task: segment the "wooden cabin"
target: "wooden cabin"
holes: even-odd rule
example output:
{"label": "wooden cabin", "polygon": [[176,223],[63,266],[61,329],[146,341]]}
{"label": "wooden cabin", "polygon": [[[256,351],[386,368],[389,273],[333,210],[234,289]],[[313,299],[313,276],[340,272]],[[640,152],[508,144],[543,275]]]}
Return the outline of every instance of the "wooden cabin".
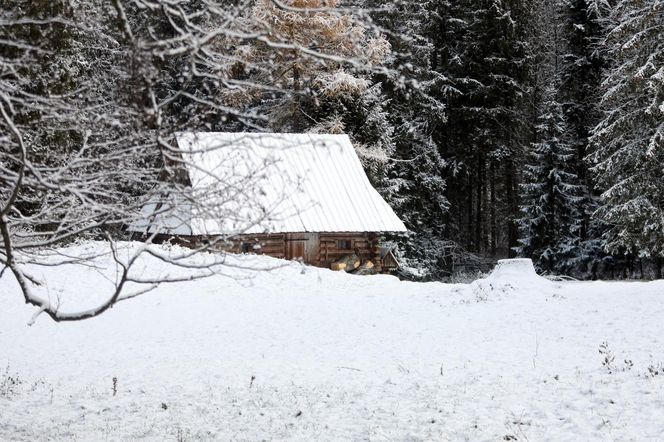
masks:
{"label": "wooden cabin", "polygon": [[[328,268],[342,258],[355,253],[363,263],[374,265],[377,271],[388,272],[399,266],[393,254],[381,246],[382,233],[407,231],[404,224],[372,186],[347,135],[306,134],[200,133],[182,133],[177,135],[177,144],[183,155],[184,182],[191,191],[187,204],[172,204],[172,210],[168,210],[168,198],[145,208],[146,220],[129,227],[137,236],[157,233],[155,241],[169,241],[189,246],[214,243],[216,249],[239,253],[256,253],[289,260],[300,260],[306,264]],[[243,191],[229,196],[229,189],[239,189]]]}

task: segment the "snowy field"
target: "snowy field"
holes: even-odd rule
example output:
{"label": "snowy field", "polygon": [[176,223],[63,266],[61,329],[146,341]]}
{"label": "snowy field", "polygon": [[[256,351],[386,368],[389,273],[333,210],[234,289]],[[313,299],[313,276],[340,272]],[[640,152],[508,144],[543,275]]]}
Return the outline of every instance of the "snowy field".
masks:
{"label": "snowy field", "polygon": [[[518,272],[502,272],[492,278],[467,285],[405,283],[388,276],[359,277],[293,264],[243,281],[221,276],[201,281],[164,286],[147,295],[116,306],[101,317],[80,323],[56,324],[44,315],[31,328],[27,324],[35,310],[24,305],[8,272],[0,279],[0,441],[262,440],[473,441],[664,440],[664,281],[648,283],[553,283]],[[108,286],[114,268],[103,258],[96,268],[74,269],[39,268],[32,271],[49,279],[48,293],[63,300],[63,308],[75,308],[78,302],[66,295],[71,289],[89,299]],[[152,276],[164,270],[159,262],[147,262],[141,271]],[[250,257],[248,263],[264,265],[284,264],[268,258]],[[101,245],[87,244],[66,251],[75,254]]]}

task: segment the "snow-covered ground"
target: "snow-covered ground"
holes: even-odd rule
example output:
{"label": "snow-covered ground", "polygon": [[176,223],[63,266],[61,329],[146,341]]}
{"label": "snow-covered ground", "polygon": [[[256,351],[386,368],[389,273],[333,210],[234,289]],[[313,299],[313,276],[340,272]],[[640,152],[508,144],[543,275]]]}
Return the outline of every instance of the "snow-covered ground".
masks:
{"label": "snow-covered ground", "polygon": [[[79,323],[56,324],[44,315],[31,328],[27,324],[35,310],[24,305],[8,272],[0,279],[0,441],[58,440],[111,441],[146,440],[367,440],[376,441],[471,440],[570,440],[664,440],[664,283],[552,283],[520,272],[503,271],[492,278],[467,285],[421,284],[401,282],[389,276],[359,277],[291,264],[245,281],[219,276],[200,281],[162,286],[152,293],[118,305],[99,318]],[[68,292],[91,298],[108,286],[112,267],[102,258],[97,268],[62,269],[46,267],[32,270],[49,281],[49,294],[63,298],[63,309],[76,307]],[[164,271],[161,262],[145,262],[145,275]],[[268,258],[250,257],[249,263],[267,265],[284,264]],[[72,255],[100,244],[85,244],[66,251]]]}

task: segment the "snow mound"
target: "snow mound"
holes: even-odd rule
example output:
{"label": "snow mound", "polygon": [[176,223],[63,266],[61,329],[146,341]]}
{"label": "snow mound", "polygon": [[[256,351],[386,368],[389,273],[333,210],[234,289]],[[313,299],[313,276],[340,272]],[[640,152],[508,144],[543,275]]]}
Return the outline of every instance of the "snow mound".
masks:
{"label": "snow mound", "polygon": [[555,284],[547,279],[538,275],[535,270],[533,263],[531,259],[504,259],[498,261],[494,269],[486,278],[475,281],[470,285],[477,300],[485,300],[489,298],[491,294],[500,293],[516,292],[529,293],[535,291],[543,293],[548,293],[555,288]]}
{"label": "snow mound", "polygon": [[506,281],[510,282],[517,281],[549,281],[544,278],[537,275],[533,263],[531,259],[503,259],[498,261],[494,269],[486,279],[489,279],[493,281]]}

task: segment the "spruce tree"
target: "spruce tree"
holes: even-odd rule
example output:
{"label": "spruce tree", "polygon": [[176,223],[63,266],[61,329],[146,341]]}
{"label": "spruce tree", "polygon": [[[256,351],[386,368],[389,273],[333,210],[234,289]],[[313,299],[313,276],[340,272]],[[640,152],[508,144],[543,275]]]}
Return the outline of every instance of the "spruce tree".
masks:
{"label": "spruce tree", "polygon": [[445,140],[444,157],[453,165],[454,177],[449,183],[452,221],[458,228],[457,237],[463,238],[463,245],[472,252],[492,256],[511,256],[517,243],[518,194],[519,172],[517,164],[527,148],[530,137],[527,114],[529,107],[527,96],[531,80],[528,20],[532,13],[532,2],[515,2],[494,0],[472,1],[468,0],[456,3],[461,25],[457,33],[457,55],[450,65],[454,86],[461,92],[450,99],[448,123],[443,134]]}
{"label": "spruce tree", "polygon": [[580,189],[578,178],[573,170],[573,162],[575,151],[573,144],[568,141],[563,107],[558,100],[558,88],[553,85],[546,89],[536,129],[537,142],[533,143],[529,162],[524,171],[524,181],[521,186],[523,217],[520,221],[523,235],[518,250],[522,256],[531,257],[539,269],[551,272],[564,270],[568,265],[568,261],[578,243],[579,223],[579,215],[577,211]]}
{"label": "spruce tree", "polygon": [[563,1],[542,1],[537,4],[539,13],[532,23],[533,32],[532,47],[535,64],[535,78],[531,96],[536,118],[533,124],[533,140],[523,174],[523,181],[521,185],[523,216],[520,220],[521,231],[520,246],[515,249],[520,255],[533,258],[537,267],[545,271],[569,273],[576,264],[583,221],[584,188],[579,183],[579,155],[577,138],[567,123],[568,119],[564,104],[565,90],[560,86],[566,81],[569,42],[566,30],[567,4]]}
{"label": "spruce tree", "polygon": [[390,71],[383,82],[385,95],[390,98],[387,107],[390,122],[394,127],[395,152],[389,175],[391,188],[389,201],[413,234],[398,238],[403,263],[407,269],[419,268],[418,276],[425,279],[437,279],[449,273],[453,257],[449,255],[449,234],[445,220],[449,206],[446,196],[446,179],[449,172],[448,164],[440,154],[440,130],[446,119],[446,101],[452,91],[451,82],[446,73],[446,64],[450,58],[450,45],[447,40],[453,20],[446,1],[415,0],[410,2],[397,4],[391,9],[376,16],[377,23],[386,29],[392,49]]}
{"label": "spruce tree", "polygon": [[603,238],[603,246],[612,253],[628,256],[657,257],[664,256],[664,131],[664,0],[623,0],[612,7],[608,19],[611,27],[604,42],[607,48],[611,63],[603,80],[601,104],[603,118],[595,128],[591,139],[594,149],[589,158],[594,164],[593,171],[602,190],[600,205],[595,215],[608,226]]}
{"label": "spruce tree", "polygon": [[590,151],[589,137],[592,129],[599,121],[600,115],[598,105],[600,98],[601,77],[604,64],[604,58],[600,46],[604,28],[599,13],[593,0],[562,0],[562,33],[565,40],[566,49],[563,53],[561,75],[561,100],[563,104],[569,139],[575,151],[575,156],[570,163],[578,178],[579,187],[579,197],[577,207],[579,229],[578,240],[571,251],[567,271],[582,277],[596,277],[599,264],[604,260],[610,259],[603,250],[601,238],[604,228],[603,223],[592,215],[596,211],[599,197],[597,193],[594,178],[589,170],[590,166],[586,158]]}

